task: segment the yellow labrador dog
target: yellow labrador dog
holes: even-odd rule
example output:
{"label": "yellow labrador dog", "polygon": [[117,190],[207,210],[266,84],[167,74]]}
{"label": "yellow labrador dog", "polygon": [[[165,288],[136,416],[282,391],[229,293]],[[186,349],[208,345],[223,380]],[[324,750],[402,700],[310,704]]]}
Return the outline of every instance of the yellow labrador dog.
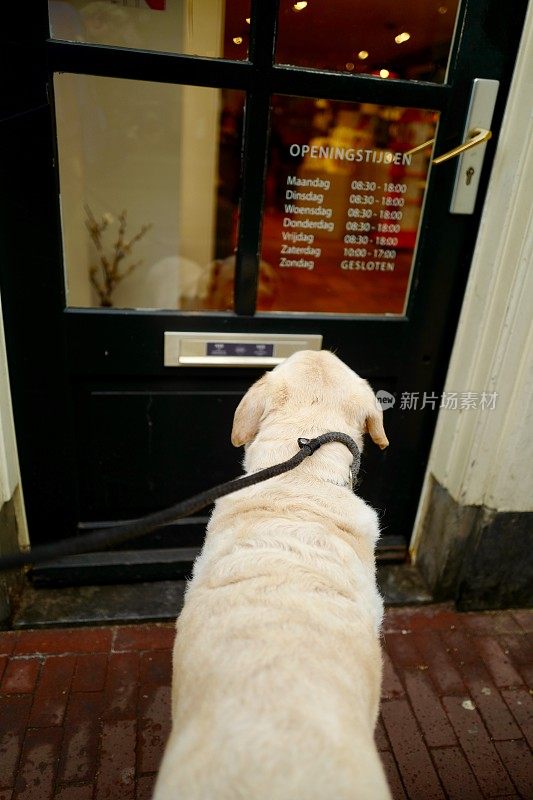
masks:
{"label": "yellow labrador dog", "polygon": [[[216,503],[178,622],[173,665],[172,728],[156,785],[154,800],[389,800],[390,795],[373,738],[380,696],[381,658],[378,638],[383,604],[376,587],[374,549],[379,533],[376,512],[352,492],[350,474],[351,452],[341,443],[328,443],[291,472],[223,498]],[[382,425],[382,412],[368,383],[329,352],[302,351],[292,356],[253,385],[236,409],[231,440],[235,446],[246,445],[244,467],[249,473],[288,459],[298,451],[297,437],[311,438],[326,431],[342,431],[353,437],[361,449],[365,431],[383,449],[389,444]]]}

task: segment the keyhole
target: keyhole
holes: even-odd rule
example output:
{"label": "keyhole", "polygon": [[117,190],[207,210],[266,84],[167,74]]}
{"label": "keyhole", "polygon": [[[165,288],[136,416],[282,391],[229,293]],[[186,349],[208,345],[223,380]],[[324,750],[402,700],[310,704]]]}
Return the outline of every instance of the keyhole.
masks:
{"label": "keyhole", "polygon": [[473,174],[474,176],[475,169],[471,166],[467,169],[466,174],[466,185],[470,185]]}

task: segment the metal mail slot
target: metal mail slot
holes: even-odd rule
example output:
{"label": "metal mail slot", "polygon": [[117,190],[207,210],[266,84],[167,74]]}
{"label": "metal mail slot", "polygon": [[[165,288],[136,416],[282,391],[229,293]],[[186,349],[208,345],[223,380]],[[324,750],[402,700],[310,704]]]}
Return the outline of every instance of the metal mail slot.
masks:
{"label": "metal mail slot", "polygon": [[173,332],[168,330],[164,335],[164,366],[175,367],[191,366],[234,367],[274,367],[295,352],[302,350],[320,350],[322,345],[322,335],[250,334]]}

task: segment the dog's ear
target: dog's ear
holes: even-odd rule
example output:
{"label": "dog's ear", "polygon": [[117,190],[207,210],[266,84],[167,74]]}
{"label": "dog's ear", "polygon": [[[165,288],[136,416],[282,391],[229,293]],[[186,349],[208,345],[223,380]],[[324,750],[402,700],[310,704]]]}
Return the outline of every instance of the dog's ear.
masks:
{"label": "dog's ear", "polygon": [[366,429],[374,442],[380,449],[384,449],[390,444],[385,433],[383,423],[383,411],[374,396],[374,401],[373,406],[366,418]]}
{"label": "dog's ear", "polygon": [[268,393],[267,388],[267,382],[268,376],[264,375],[249,389],[240,402],[235,412],[231,437],[232,444],[237,447],[247,444],[254,438],[258,431],[260,420],[266,408],[266,402]]}

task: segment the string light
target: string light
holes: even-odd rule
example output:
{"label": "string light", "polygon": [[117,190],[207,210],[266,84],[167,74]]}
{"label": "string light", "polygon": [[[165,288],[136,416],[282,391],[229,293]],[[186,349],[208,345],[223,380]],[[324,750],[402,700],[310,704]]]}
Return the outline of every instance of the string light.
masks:
{"label": "string light", "polygon": [[233,44],[234,42],[237,46],[238,45],[242,44],[243,40],[244,39],[240,36],[235,36],[237,37],[233,37]]}
{"label": "string light", "polygon": [[367,59],[369,55],[368,51],[364,50],[360,50],[358,54],[358,58],[361,60],[363,60]]}
{"label": "string light", "polygon": [[300,0],[300,1],[293,4],[293,9],[295,12],[299,12],[303,10],[307,7],[308,4],[306,0]]}
{"label": "string light", "polygon": [[379,73],[379,76],[382,78],[388,78],[390,74],[390,72],[386,69],[381,69]]}
{"label": "string light", "polygon": [[395,37],[395,41],[398,45],[407,41],[411,38],[410,34],[407,32],[402,32]]}

